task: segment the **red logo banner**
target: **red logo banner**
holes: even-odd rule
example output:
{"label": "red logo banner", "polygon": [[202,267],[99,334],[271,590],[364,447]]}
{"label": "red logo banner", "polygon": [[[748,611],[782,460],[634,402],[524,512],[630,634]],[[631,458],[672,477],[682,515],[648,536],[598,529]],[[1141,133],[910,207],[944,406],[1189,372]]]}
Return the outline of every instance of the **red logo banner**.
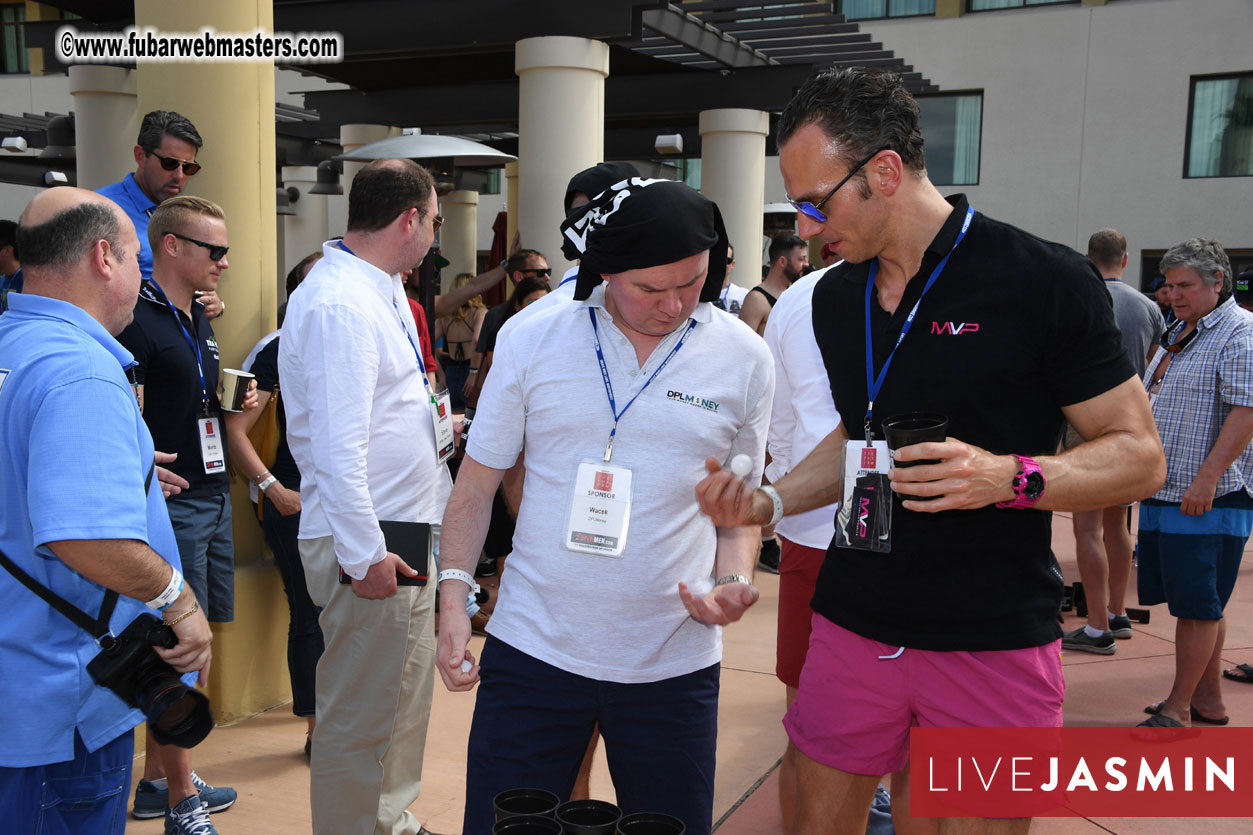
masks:
{"label": "red logo banner", "polygon": [[911,729],[911,811],[913,815],[944,817],[1253,817],[1253,728],[916,728]]}
{"label": "red logo banner", "polygon": [[595,473],[593,489],[598,491],[611,492],[614,478],[612,473],[600,471]]}

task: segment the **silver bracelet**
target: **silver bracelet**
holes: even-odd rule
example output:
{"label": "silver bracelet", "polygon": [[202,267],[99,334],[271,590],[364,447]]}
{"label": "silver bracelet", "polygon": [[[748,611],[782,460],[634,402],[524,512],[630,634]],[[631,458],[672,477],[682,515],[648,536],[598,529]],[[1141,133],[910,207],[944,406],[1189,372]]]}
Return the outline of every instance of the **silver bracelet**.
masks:
{"label": "silver bracelet", "polygon": [[747,585],[752,585],[751,579],[742,574],[735,574],[731,575],[727,575],[717,579],[714,586],[720,586],[732,583],[743,583]]}
{"label": "silver bracelet", "polygon": [[784,508],[782,498],[776,489],[771,485],[762,485],[759,489],[763,491],[771,500],[773,505],[773,513],[768,525],[775,525],[783,518],[784,512]]}

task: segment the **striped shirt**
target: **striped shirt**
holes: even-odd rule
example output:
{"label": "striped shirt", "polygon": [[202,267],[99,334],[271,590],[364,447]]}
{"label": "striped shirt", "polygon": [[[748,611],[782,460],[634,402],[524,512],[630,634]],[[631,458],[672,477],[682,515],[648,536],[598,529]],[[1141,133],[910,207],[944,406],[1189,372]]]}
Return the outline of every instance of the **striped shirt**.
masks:
{"label": "striped shirt", "polygon": [[[1196,337],[1173,358],[1157,390],[1152,406],[1154,418],[1164,446],[1168,471],[1165,484],[1152,498],[1179,503],[1217,440],[1222,426],[1234,406],[1253,406],[1253,317],[1247,316],[1231,297],[1198,321]],[[1219,479],[1215,496],[1221,496],[1239,489],[1253,493],[1253,448],[1245,450]],[[1159,347],[1144,374],[1146,389],[1167,352]],[[1168,330],[1169,341],[1174,342],[1185,325],[1181,320]]]}

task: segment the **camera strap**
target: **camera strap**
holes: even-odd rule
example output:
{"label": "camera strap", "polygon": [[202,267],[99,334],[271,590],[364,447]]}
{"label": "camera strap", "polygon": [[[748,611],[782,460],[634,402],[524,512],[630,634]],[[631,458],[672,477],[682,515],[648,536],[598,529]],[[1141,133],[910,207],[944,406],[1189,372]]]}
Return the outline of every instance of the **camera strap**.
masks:
{"label": "camera strap", "polygon": [[[119,598],[119,593],[111,589],[106,589],[99,613],[95,619],[38,582],[15,563],[0,550],[0,564],[19,581],[51,606],[71,621],[86,631],[99,642],[110,635],[109,624]],[[155,466],[154,459],[145,478],[144,490],[145,496],[150,486]]]}

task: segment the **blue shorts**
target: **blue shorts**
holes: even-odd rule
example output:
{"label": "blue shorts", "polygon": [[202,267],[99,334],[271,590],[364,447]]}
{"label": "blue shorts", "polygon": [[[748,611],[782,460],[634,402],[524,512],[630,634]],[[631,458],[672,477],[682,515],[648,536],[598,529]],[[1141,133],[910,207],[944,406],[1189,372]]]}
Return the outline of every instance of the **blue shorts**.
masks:
{"label": "blue shorts", "polygon": [[489,635],[482,652],[481,675],[468,747],[466,805],[463,832],[467,835],[491,835],[494,819],[492,799],[497,793],[514,788],[540,788],[556,794],[563,803],[570,795],[594,728],[599,728],[619,807],[625,812],[662,812],[684,820],[687,835],[707,835],[711,833],[720,668],[718,664],[681,676],[648,683],[626,684],[584,678],[540,661]]}
{"label": "blue shorts", "polygon": [[1200,516],[1183,516],[1178,503],[1150,499],[1141,502],[1138,539],[1139,550],[1138,591],[1140,605],[1153,605],[1165,602],[1174,617],[1201,620],[1219,620],[1235,586],[1244,549],[1253,529],[1253,500],[1242,489],[1214,499],[1212,510]]}
{"label": "blue shorts", "polygon": [[89,833],[93,835],[123,835],[125,830],[133,756],[134,734],[129,730],[94,752],[88,753],[78,733],[74,733],[74,759],[66,762],[20,768],[0,767],[0,809],[3,815],[5,833]]}
{"label": "blue shorts", "polygon": [[167,499],[167,507],[177,543],[184,579],[192,588],[201,607],[209,621],[224,623],[234,620],[234,557],[231,506],[229,493],[215,495],[186,497],[177,496]]}

